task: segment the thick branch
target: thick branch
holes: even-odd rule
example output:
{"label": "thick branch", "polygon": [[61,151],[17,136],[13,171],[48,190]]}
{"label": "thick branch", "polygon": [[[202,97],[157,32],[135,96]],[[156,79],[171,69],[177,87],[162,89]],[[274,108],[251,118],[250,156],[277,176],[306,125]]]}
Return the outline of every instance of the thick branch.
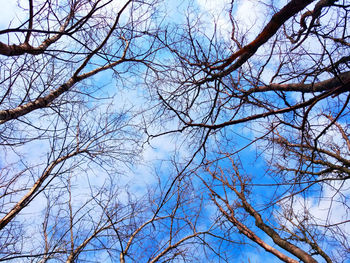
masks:
{"label": "thick branch", "polygon": [[313,1],[311,0],[292,0],[278,12],[273,16],[269,22],[264,28],[260,34],[256,38],[256,39],[236,52],[231,55],[224,63],[216,67],[211,68],[217,70],[222,70],[229,65],[238,58],[240,59],[234,64],[230,68],[223,72],[225,75],[231,72],[247,61],[258,49],[260,47],[270,39],[287,20],[302,10]]}
{"label": "thick branch", "polygon": [[[90,71],[85,73],[79,74],[87,65],[90,60],[106,43],[110,37],[116,27],[122,13],[132,1],[128,1],[123,7],[119,13],[112,28],[108,34],[98,47],[92,52],[88,55],[84,61],[74,73],[72,77],[65,83],[58,88],[47,95],[25,104],[17,107],[13,109],[3,110],[0,111],[0,125],[8,121],[25,115],[30,112],[40,108],[45,108],[57,98],[70,89],[74,85],[80,81],[90,77],[102,71],[112,68],[125,61],[126,61],[125,57],[129,46],[129,42],[124,37],[120,37],[125,41],[125,47],[122,54],[121,58],[116,61],[100,67],[98,67]],[[0,43],[0,50],[1,48],[1,41]]]}
{"label": "thick branch", "polygon": [[46,169],[40,177],[34,184],[32,187],[23,198],[19,201],[17,203],[0,221],[0,230],[2,230],[19,212],[29,204],[33,197],[39,190],[40,188],[46,180],[51,174],[54,168],[61,163],[65,162],[68,159],[75,156],[82,152],[73,152],[65,156],[59,158],[52,162]]}
{"label": "thick branch", "polygon": [[[5,44],[1,42],[0,43],[0,55],[11,56],[17,56],[22,55],[28,53],[26,54],[36,55],[41,54],[52,44],[56,42],[61,38],[73,15],[73,12],[71,12],[66,19],[64,24],[60,27],[59,32],[53,36],[46,39],[38,46],[34,47],[29,44],[29,39],[31,34],[32,24],[31,22],[29,25],[29,29],[26,36],[25,42],[21,44],[17,45],[16,44],[10,45]],[[32,17],[31,16],[30,22],[32,21]]]}
{"label": "thick branch", "polygon": [[246,92],[249,94],[258,92],[277,91],[294,91],[307,93],[316,92],[321,92],[328,91],[343,85],[350,85],[350,71],[337,75],[333,78],[322,81],[315,83],[306,84],[302,83],[280,84],[275,84],[273,83],[266,86],[262,86],[250,89]]}
{"label": "thick branch", "polygon": [[[234,215],[234,212],[232,206],[231,206],[216,193],[210,188],[209,189],[213,195],[212,199],[216,205],[219,209],[225,216],[239,231],[241,233],[254,242],[263,248],[263,249],[279,258],[281,260],[288,263],[296,263],[299,262],[289,257],[281,252],[275,248],[269,245],[265,242],[250,229],[236,218]],[[230,214],[226,212],[223,208],[217,201],[214,197],[215,196],[219,198],[226,203],[226,205],[231,212]]]}
{"label": "thick branch", "polygon": [[277,232],[266,224],[265,223],[262,219],[261,215],[249,204],[242,193],[239,193],[236,189],[235,191],[236,193],[241,200],[242,202],[243,207],[249,214],[255,218],[255,222],[256,226],[262,230],[268,235],[271,237],[275,244],[276,244],[287,251],[295,256],[304,262],[317,263],[317,261],[307,253],[305,251],[291,243],[282,238],[281,237]]}
{"label": "thick branch", "polygon": [[47,95],[25,104],[17,107],[13,109],[5,110],[1,110],[0,113],[0,124],[2,124],[10,120],[15,119],[37,109],[46,107],[53,101],[71,88],[78,80],[79,79],[75,79],[71,78],[69,81],[62,85],[58,88]]}

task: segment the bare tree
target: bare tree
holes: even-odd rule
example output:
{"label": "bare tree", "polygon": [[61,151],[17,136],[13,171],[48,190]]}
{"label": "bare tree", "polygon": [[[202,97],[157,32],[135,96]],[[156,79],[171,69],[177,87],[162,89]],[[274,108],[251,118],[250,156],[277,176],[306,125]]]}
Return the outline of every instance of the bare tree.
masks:
{"label": "bare tree", "polygon": [[[259,11],[255,23],[245,26],[238,12],[243,1],[227,1],[220,18],[207,16],[197,1],[190,1],[181,19],[170,20],[166,11],[167,1],[149,0],[80,0],[46,1],[27,0],[19,3],[17,19],[8,22],[8,28],[0,30],[0,148],[0,208],[0,260],[15,260],[71,262],[97,261],[102,257],[112,261],[129,262],[231,261],[233,257],[253,243],[284,262],[344,262],[349,259],[349,245],[346,228],[349,224],[348,192],[350,140],[349,135],[349,31],[347,26],[350,4],[347,0],[287,1],[283,7],[281,1],[255,1],[254,7]],[[133,165],[146,145],[152,146],[152,139],[162,137],[173,139],[175,149],[171,169],[156,176],[157,182],[144,186],[145,196],[126,188],[119,174],[130,175]],[[40,217],[33,225],[29,218]],[[316,210],[317,205],[322,207],[322,213]],[[253,148],[256,153],[255,159],[251,153]]]}
{"label": "bare tree", "polygon": [[[210,184],[205,182],[206,185],[210,191],[211,198],[221,212],[227,219],[231,223],[236,227],[239,232],[268,252],[285,262],[299,262],[288,255],[291,254],[301,261],[306,262],[319,262],[312,256],[321,255],[327,263],[332,261],[327,253],[322,250],[321,245],[317,243],[317,237],[315,238],[316,233],[311,233],[311,229],[303,228],[303,223],[297,226],[302,233],[294,232],[287,227],[286,222],[282,220],[282,225],[275,224],[273,219],[265,218],[259,210],[252,205],[254,201],[249,199],[253,197],[249,194],[253,188],[249,182],[249,178],[241,175],[236,165],[232,161],[233,171],[214,171],[208,170],[213,180]],[[273,246],[266,240],[262,236],[257,229],[261,230],[265,234],[272,240],[275,245]],[[303,242],[311,247],[306,250]],[[214,187],[211,185],[216,185],[219,181],[220,187]],[[233,192],[237,198],[230,198]],[[251,220],[245,219],[243,215],[247,217],[251,217]],[[255,224],[255,226],[249,222],[252,220]],[[246,225],[251,224],[251,226]]]}
{"label": "bare tree", "polygon": [[[156,91],[163,105],[158,113],[178,122],[178,126],[165,133],[184,133],[200,163],[209,165],[213,182],[209,183],[207,177],[199,174],[209,189],[211,197],[221,213],[243,235],[280,259],[289,262],[314,262],[318,261],[341,262],[348,260],[349,245],[345,230],[349,223],[347,202],[348,196],[349,161],[348,134],[349,118],[349,32],[347,26],[349,7],[348,1],[289,1],[282,7],[266,1],[257,1],[259,15],[267,17],[251,26],[253,33],[246,30],[236,18],[239,1],[232,1],[226,5],[226,22],[231,21],[231,37],[221,31],[219,23],[215,19],[211,31],[200,15],[196,16],[196,8],[191,6],[188,18],[181,29],[175,28],[160,39],[173,58],[162,78],[150,75],[158,87]],[[264,171],[251,171],[252,175],[246,176],[245,169],[254,169],[254,160],[264,165]],[[257,159],[247,160],[246,149],[256,146]],[[224,172],[227,165],[224,161],[228,157],[233,159],[234,172]],[[329,199],[326,207],[321,208],[328,212],[318,213],[315,208]],[[270,243],[259,237],[261,230],[271,238]],[[253,203],[254,197],[266,200],[261,203]],[[223,167],[223,172],[217,171],[216,165]],[[281,220],[270,219],[271,213]],[[320,214],[325,215],[326,220],[320,220]],[[257,227],[248,227],[253,221]],[[269,194],[263,195],[266,189],[270,190]]]}
{"label": "bare tree", "polygon": [[[126,106],[114,97],[115,92],[101,89],[115,76],[118,80],[125,72],[130,75],[138,70],[135,63],[147,66],[157,48],[143,31],[151,32],[156,29],[147,21],[155,14],[152,10],[155,1],[62,1],[29,1],[18,8],[18,21],[9,22],[9,28],[0,31],[1,39],[0,48],[1,60],[1,100],[0,105],[1,143],[1,260],[26,258],[35,260],[42,257],[44,261],[58,255],[65,255],[69,252],[72,259],[86,247],[85,243],[78,244],[81,240],[71,241],[71,250],[66,249],[65,238],[51,245],[48,239],[50,231],[56,231],[54,236],[61,235],[65,230],[62,226],[63,220],[72,226],[77,220],[72,213],[62,213],[68,211],[59,209],[62,197],[67,197],[63,190],[68,188],[63,183],[70,178],[83,182],[83,176],[92,179],[100,172],[105,175],[120,172],[133,163],[141,149],[139,128],[136,123],[130,123],[135,116],[130,105]],[[43,235],[46,239],[42,248],[35,247],[34,236],[29,239],[25,238],[33,234],[35,226],[26,215],[31,209],[33,214],[39,217],[40,210],[44,209],[46,202],[48,207],[43,225]],[[90,240],[111,225],[101,222],[91,220]],[[110,69],[106,81],[100,84],[92,84],[94,75]],[[49,218],[55,218],[53,227],[50,223]],[[35,253],[30,252],[32,244]],[[131,65],[136,67],[130,70]],[[83,204],[81,209],[87,206]]]}

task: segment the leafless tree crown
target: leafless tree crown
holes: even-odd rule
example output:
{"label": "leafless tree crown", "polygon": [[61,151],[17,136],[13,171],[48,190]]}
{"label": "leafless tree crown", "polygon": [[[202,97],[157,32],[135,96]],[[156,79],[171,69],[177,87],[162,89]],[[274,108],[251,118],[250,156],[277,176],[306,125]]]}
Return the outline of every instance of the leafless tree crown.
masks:
{"label": "leafless tree crown", "polygon": [[203,1],[133,0],[23,0],[12,4],[16,14],[0,27],[0,261],[19,262],[249,262],[257,255],[286,262],[349,262],[350,211],[349,207],[350,191],[350,65],[349,22],[350,4],[349,0],[227,1]]}

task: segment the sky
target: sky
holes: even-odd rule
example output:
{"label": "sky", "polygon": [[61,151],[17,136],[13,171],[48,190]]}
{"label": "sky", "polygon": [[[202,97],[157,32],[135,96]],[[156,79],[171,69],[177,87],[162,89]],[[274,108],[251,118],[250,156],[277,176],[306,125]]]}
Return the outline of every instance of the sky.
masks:
{"label": "sky", "polygon": [[[154,169],[152,165],[161,163],[165,171],[172,168],[167,162],[160,162],[173,155],[176,149],[179,159],[185,159],[189,154],[187,147],[179,147],[177,137],[162,136],[152,139],[151,143],[145,145],[142,154],[143,163],[122,169],[119,183],[126,185],[131,185],[132,192],[137,196],[142,196],[146,194],[145,184],[158,183],[153,173]],[[344,214],[341,200],[350,198],[350,185],[346,183],[342,186],[344,190],[342,196],[337,191],[341,185],[330,185],[322,190],[320,194],[322,198],[318,196],[298,196],[294,209],[301,215],[306,208],[319,219],[319,223],[323,223],[325,218],[329,218],[330,222],[336,223],[343,220],[350,220],[349,215]],[[247,32],[246,41],[252,40],[260,31],[266,21],[266,16],[260,14],[268,14],[271,10],[266,9],[259,1],[245,0],[235,1],[234,14],[238,22],[240,31]],[[213,32],[213,21],[216,21],[221,36],[228,42],[228,36],[232,29],[228,15],[231,1],[222,0],[218,1],[196,0],[192,4],[201,10],[204,28],[209,32]],[[252,148],[242,151],[242,157],[247,159],[251,158],[253,160],[247,164],[246,171],[260,178],[264,178],[264,163],[268,160],[269,152],[262,152],[259,161],[254,161],[258,147],[264,147],[263,143]],[[1,0],[3,14],[0,18],[0,25],[3,29],[11,19],[16,26],[16,16],[22,21],[22,14],[17,11],[15,1],[9,1]],[[281,262],[260,249],[247,249],[242,252],[237,261],[246,262],[261,262],[265,260],[272,262]],[[101,171],[94,181],[88,182],[84,176],[73,183],[83,185],[74,198],[79,200],[79,196],[90,193],[89,183],[96,184],[103,183],[108,176]],[[167,12],[172,15],[168,19],[183,21],[182,15],[188,4],[188,1],[182,1],[177,4],[173,0]],[[136,105],[144,102],[142,98],[138,98],[139,91],[136,87],[133,91],[123,89],[113,102],[117,106],[119,101],[127,101],[127,97],[137,98],[129,100]],[[38,163],[42,154],[43,145],[39,142],[33,142],[30,149],[27,153],[26,162],[31,163]],[[233,130],[233,132],[239,133],[251,140],[261,135],[261,127],[257,126],[249,129]],[[41,211],[40,204],[44,201],[39,198],[27,208],[23,216],[24,220],[30,220],[30,212],[38,213]],[[111,86],[120,84],[119,82],[108,78],[108,72],[96,76],[95,80],[101,85],[105,83]],[[10,163],[21,158],[13,153],[0,154],[0,160]],[[350,222],[341,226],[344,233],[350,229]],[[267,71],[263,77],[268,82],[272,75]],[[339,139],[334,132],[330,134],[336,144]],[[266,193],[262,190],[259,194],[263,198]],[[265,236],[266,242],[272,244],[271,240]],[[127,196],[123,195],[126,203]],[[332,207],[329,214],[328,207]]]}

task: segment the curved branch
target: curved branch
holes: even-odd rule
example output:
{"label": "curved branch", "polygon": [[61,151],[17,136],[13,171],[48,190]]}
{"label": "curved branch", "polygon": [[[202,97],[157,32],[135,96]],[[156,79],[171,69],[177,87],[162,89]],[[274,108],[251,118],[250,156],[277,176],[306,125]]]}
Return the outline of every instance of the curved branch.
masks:
{"label": "curved branch", "polygon": [[29,40],[32,30],[32,13],[31,16],[30,23],[28,32],[27,32],[25,41],[21,44],[17,45],[16,44],[10,45],[5,44],[2,42],[0,42],[0,55],[9,56],[17,56],[25,54],[38,55],[44,53],[50,45],[58,41],[65,33],[66,28],[74,14],[75,13],[72,9],[70,13],[65,20],[64,24],[60,27],[59,32],[53,36],[46,39],[38,46],[34,47],[29,44]]}
{"label": "curved branch", "polygon": [[182,120],[184,124],[188,127],[198,127],[203,128],[214,129],[212,130],[223,128],[227,126],[234,125],[239,123],[243,123],[271,116],[285,113],[293,111],[299,109],[304,108],[330,96],[336,94],[338,94],[349,91],[349,88],[345,85],[323,93],[308,100],[304,102],[296,104],[292,106],[280,109],[275,110],[271,110],[263,113],[253,115],[249,115],[246,117],[238,119],[228,121],[216,124],[198,123],[194,123],[186,122]]}
{"label": "curved branch", "polygon": [[264,28],[258,36],[250,43],[234,53],[228,58],[221,65],[211,68],[214,70],[222,70],[229,65],[239,57],[238,61],[226,70],[219,75],[227,75],[238,67],[235,65],[241,65],[247,61],[258,49],[270,39],[287,20],[302,10],[308,5],[314,1],[312,0],[306,0],[308,1],[300,0],[292,0],[273,16],[269,22]]}
{"label": "curved branch", "polygon": [[48,106],[56,99],[66,92],[73,86],[80,81],[90,77],[100,72],[114,67],[123,62],[128,60],[125,59],[126,53],[129,47],[129,42],[123,37],[121,37],[126,43],[122,56],[120,59],[112,63],[97,68],[85,73],[78,75],[78,74],[86,65],[92,56],[93,55],[89,56],[68,81],[55,90],[51,92],[47,95],[25,104],[17,107],[13,109],[3,110],[0,111],[0,125],[8,121],[25,115],[30,112],[40,108],[44,108]]}

